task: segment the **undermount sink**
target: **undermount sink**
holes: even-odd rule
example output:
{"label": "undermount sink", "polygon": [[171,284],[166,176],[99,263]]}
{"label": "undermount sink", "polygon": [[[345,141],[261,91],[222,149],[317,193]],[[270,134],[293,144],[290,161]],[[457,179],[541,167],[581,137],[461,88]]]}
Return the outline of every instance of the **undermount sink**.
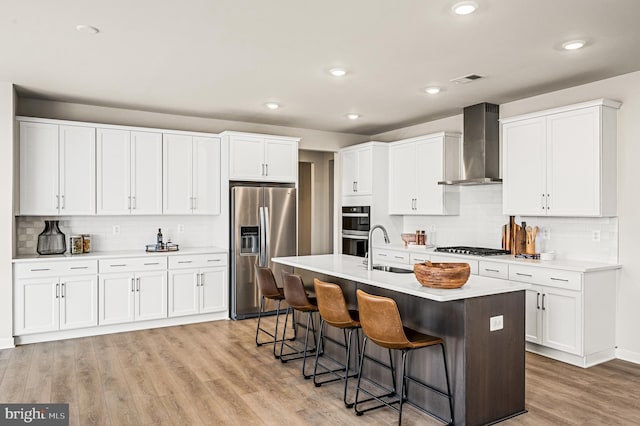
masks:
{"label": "undermount sink", "polygon": [[374,265],[372,270],[378,270],[386,272],[399,273],[412,273],[415,271],[408,269],[391,266],[379,265]]}

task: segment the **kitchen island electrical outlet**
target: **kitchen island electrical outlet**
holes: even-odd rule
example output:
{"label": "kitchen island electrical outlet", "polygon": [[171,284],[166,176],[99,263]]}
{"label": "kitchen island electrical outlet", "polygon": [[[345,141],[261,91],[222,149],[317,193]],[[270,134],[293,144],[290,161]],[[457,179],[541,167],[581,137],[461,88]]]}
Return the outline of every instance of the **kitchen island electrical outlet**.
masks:
{"label": "kitchen island electrical outlet", "polygon": [[177,227],[177,232],[180,233],[184,233],[184,231],[185,229],[183,224],[179,224]]}
{"label": "kitchen island electrical outlet", "polygon": [[596,230],[592,231],[592,241],[595,242],[600,242],[601,238],[601,235],[600,230]]}
{"label": "kitchen island electrical outlet", "polygon": [[490,317],[490,331],[495,331],[503,329],[503,315],[499,315],[499,316]]}
{"label": "kitchen island electrical outlet", "polygon": [[120,226],[118,225],[113,225],[113,235],[119,235],[120,233]]}

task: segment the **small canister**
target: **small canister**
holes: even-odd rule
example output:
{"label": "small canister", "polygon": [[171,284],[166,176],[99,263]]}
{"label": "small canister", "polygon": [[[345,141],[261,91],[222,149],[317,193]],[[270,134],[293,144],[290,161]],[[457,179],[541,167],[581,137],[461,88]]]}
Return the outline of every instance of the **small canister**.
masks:
{"label": "small canister", "polygon": [[82,236],[83,248],[82,252],[85,253],[89,253],[91,249],[91,236],[88,234],[83,234]]}
{"label": "small canister", "polygon": [[82,254],[83,252],[83,239],[82,235],[74,235],[70,237],[70,253],[73,254]]}

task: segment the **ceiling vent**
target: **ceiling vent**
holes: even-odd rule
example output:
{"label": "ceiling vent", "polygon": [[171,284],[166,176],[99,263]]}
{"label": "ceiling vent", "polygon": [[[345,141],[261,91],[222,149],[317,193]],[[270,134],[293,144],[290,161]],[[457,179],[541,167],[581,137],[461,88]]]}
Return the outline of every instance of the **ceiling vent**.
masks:
{"label": "ceiling vent", "polygon": [[479,79],[483,78],[484,77],[476,74],[470,74],[465,76],[460,77],[450,80],[452,82],[458,84],[464,84],[472,82]]}

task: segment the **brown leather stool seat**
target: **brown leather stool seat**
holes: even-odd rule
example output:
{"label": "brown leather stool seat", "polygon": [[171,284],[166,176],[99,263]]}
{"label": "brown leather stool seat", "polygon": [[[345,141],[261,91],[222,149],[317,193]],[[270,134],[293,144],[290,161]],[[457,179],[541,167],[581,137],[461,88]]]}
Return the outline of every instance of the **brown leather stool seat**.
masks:
{"label": "brown leather stool seat", "polygon": [[[299,359],[303,359],[302,368],[302,374],[305,379],[313,377],[306,374],[305,370],[307,354],[315,352],[317,348],[316,332],[313,314],[318,311],[317,303],[316,299],[309,297],[303,283],[302,278],[298,275],[288,273],[284,271],[282,273],[284,293],[285,299],[288,305],[285,318],[284,330],[286,330],[290,310],[292,313],[294,329],[298,324],[295,319],[295,311],[306,313],[307,317],[304,345],[302,349],[295,348],[294,346],[282,340],[280,347],[280,351],[279,356],[282,363],[292,360]],[[309,334],[310,329],[312,333],[314,344],[310,350],[308,346]],[[288,353],[282,353],[285,346],[293,351]]]}
{"label": "brown leather stool seat", "polygon": [[[279,319],[280,315],[281,304],[285,297],[284,289],[277,286],[274,276],[270,268],[254,265],[257,284],[261,294],[260,301],[260,308],[258,314],[258,320],[255,339],[257,347],[267,343],[273,343],[273,354],[276,359],[280,357],[276,353],[276,344],[285,340],[286,325],[283,331],[282,338],[278,338]],[[261,327],[261,320],[262,314],[265,308],[265,299],[269,299],[277,302],[275,328],[272,334],[272,332]],[[259,333],[262,332],[273,338],[266,341],[259,342]],[[296,338],[294,328],[294,336],[292,339]]]}
{"label": "brown leather stool seat", "polygon": [[[453,400],[450,387],[444,342],[442,338],[428,335],[403,326],[396,302],[390,298],[372,295],[358,289],[356,292],[363,331],[365,335],[360,360],[358,380],[354,408],[357,415],[361,415],[365,412],[386,406],[397,410],[399,414],[399,424],[401,424],[403,403],[407,402],[422,411],[448,424],[453,424]],[[396,401],[385,401],[361,387],[362,370],[366,345],[369,339],[379,346],[389,349],[402,351],[402,358],[401,375],[402,379],[400,395]],[[407,356],[410,351],[435,346],[441,346],[442,352],[447,389],[446,393],[427,384],[416,378],[409,376],[407,372]],[[406,392],[409,380],[448,399],[450,412],[450,420],[446,420],[441,416],[416,405],[407,400]],[[376,400],[382,404],[359,411],[357,405],[372,400]],[[359,391],[369,394],[371,398],[362,401],[358,401]],[[400,403],[397,409],[392,404]]]}
{"label": "brown leather stool seat", "polygon": [[[332,382],[339,381],[344,381],[343,400],[346,407],[353,407],[353,402],[347,402],[347,393],[348,379],[356,377],[357,373],[350,373],[352,336],[355,329],[356,333],[356,354],[359,355],[359,334],[360,324],[358,311],[349,309],[340,286],[314,279],[314,285],[321,319],[319,335],[319,347],[316,353],[313,381],[316,387]],[[344,364],[324,354],[326,356],[342,368],[332,369],[321,363],[319,357],[324,348],[326,340],[345,348],[346,360]],[[324,329],[325,323],[343,331],[344,343],[325,335]],[[318,377],[325,374],[333,374],[334,378],[319,382]],[[323,372],[318,373],[318,367],[322,367]]]}

